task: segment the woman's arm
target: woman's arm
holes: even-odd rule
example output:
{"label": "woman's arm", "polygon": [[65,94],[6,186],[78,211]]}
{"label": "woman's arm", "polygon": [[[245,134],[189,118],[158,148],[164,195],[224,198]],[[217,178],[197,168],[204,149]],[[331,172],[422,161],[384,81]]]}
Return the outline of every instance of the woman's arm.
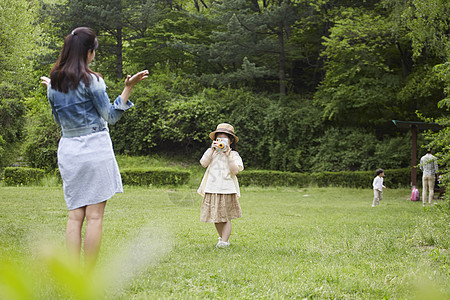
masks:
{"label": "woman's arm", "polygon": [[97,81],[92,81],[89,90],[93,104],[97,111],[104,120],[110,124],[115,124],[119,120],[122,115],[124,111],[135,105],[128,100],[128,99],[132,90],[135,85],[145,78],[147,78],[148,73],[147,69],[132,76],[127,76],[127,79],[125,81],[125,87],[121,95],[117,97],[112,105],[106,90],[106,86],[103,79],[101,78]]}
{"label": "woman's arm", "polygon": [[139,72],[132,76],[128,75],[126,79],[125,80],[125,86],[123,91],[122,92],[121,96],[123,103],[125,106],[127,102],[132,90],[135,85],[144,79],[147,78],[149,73],[147,69],[143,71]]}
{"label": "woman's arm", "polygon": [[[60,120],[58,116],[55,112],[52,101],[51,102],[49,98],[49,100],[52,110],[52,114],[54,119],[58,126],[61,126],[61,124]],[[49,78],[45,76],[41,76],[40,78],[41,80],[41,84],[44,84],[47,88],[47,90],[50,83],[50,78]]]}

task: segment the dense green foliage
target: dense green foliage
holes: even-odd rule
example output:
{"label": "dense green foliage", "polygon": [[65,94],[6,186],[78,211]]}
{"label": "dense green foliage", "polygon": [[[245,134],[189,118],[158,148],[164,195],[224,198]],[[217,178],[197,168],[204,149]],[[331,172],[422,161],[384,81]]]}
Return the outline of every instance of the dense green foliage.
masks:
{"label": "dense green foliage", "polygon": [[[308,173],[330,171],[372,171],[380,167],[389,169],[409,167],[410,134],[393,126],[392,119],[418,121],[417,110],[426,118],[441,118],[446,112],[435,108],[445,96],[446,81],[436,73],[435,66],[445,62],[448,39],[445,33],[447,4],[439,2],[441,14],[426,5],[426,1],[371,0],[359,2],[343,0],[304,1],[262,1],[241,0],[219,1],[89,1],[79,0],[28,2],[16,0],[24,17],[17,38],[5,27],[4,37],[26,41],[20,51],[4,50],[6,70],[34,67],[35,72],[21,72],[18,80],[2,80],[2,93],[1,102],[12,101],[18,108],[2,105],[13,122],[1,127],[0,158],[21,151],[20,143],[26,141],[23,153],[30,165],[48,170],[56,168],[55,156],[59,131],[51,119],[43,87],[33,91],[28,88],[32,82],[36,86],[38,77],[46,73],[57,58],[63,38],[76,26],[91,26],[98,33],[100,45],[91,69],[102,73],[108,85],[110,97],[115,99],[123,87],[120,77],[146,68],[150,70],[150,77],[133,91],[131,99],[136,104],[117,125],[111,127],[111,134],[116,152],[129,155],[148,155],[158,153],[170,153],[198,158],[210,143],[208,134],[220,122],[233,123],[240,138],[239,151],[246,165],[255,168]],[[23,66],[15,65],[11,55],[19,55]],[[7,19],[9,10],[2,10],[2,21]],[[16,89],[16,83],[24,83],[24,89]],[[439,72],[446,75],[444,63]],[[38,34],[37,44],[30,41]],[[25,80],[35,75],[35,81]],[[22,118],[27,111],[26,122]]]}
{"label": "dense green foliage", "polygon": [[49,171],[57,168],[57,149],[60,136],[60,128],[53,119],[48,101],[45,92],[41,90],[43,92],[35,92],[32,97],[26,99],[25,104],[27,108],[26,119],[27,137],[24,144],[24,154],[30,166],[36,168],[40,168]]}
{"label": "dense green foliage", "polygon": [[25,107],[23,102],[26,95],[30,90],[34,79],[33,66],[37,63],[29,57],[38,51],[45,51],[39,47],[40,35],[40,26],[35,24],[37,8],[37,1],[19,0],[14,0],[12,4],[10,0],[0,0],[0,170],[14,161],[20,153],[20,144],[24,138],[25,118]]}
{"label": "dense green foliage", "polygon": [[123,115],[120,125],[111,126],[111,133],[116,151],[120,153],[146,155],[154,153],[183,153],[190,157],[194,156],[199,157],[210,143],[208,135],[220,121],[233,123],[241,140],[238,144],[238,150],[244,158],[246,166],[268,169],[299,172],[332,171],[352,170],[356,171],[373,170],[379,167],[388,168],[400,168],[408,165],[410,158],[410,136],[408,132],[378,140],[374,129],[327,126],[321,123],[320,110],[311,105],[311,101],[306,98],[294,95],[278,98],[265,94],[256,94],[246,89],[205,89],[199,93],[183,90],[179,86],[188,86],[189,81],[175,76],[171,84],[155,76],[147,83],[136,89],[133,100],[137,107]]}
{"label": "dense green foliage", "polygon": [[0,98],[0,169],[5,166],[14,161],[18,154],[18,148],[23,137],[23,133],[25,125],[25,106],[20,98]]}
{"label": "dense green foliage", "polygon": [[43,177],[45,173],[44,170],[35,168],[13,167],[5,167],[3,174],[5,184],[9,186],[20,186],[24,185],[37,184]]}

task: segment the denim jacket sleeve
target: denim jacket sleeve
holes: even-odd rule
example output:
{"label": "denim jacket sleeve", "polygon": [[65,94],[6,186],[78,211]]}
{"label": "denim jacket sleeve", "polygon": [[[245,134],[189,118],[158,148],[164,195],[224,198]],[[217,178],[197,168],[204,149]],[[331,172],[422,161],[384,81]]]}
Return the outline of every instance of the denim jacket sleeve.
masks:
{"label": "denim jacket sleeve", "polygon": [[61,122],[58,116],[55,112],[55,109],[52,101],[50,100],[52,99],[51,96],[50,92],[51,88],[51,84],[48,84],[47,89],[47,96],[52,109],[52,114],[53,118],[59,127],[60,125],[61,127]]}
{"label": "denim jacket sleeve", "polygon": [[94,76],[92,80],[88,89],[94,105],[101,117],[111,124],[115,124],[120,118],[124,111],[134,106],[132,102],[128,100],[124,106],[121,96],[119,96],[115,99],[114,104],[111,104],[110,99],[106,91],[107,88],[102,78],[98,78],[98,79]]}

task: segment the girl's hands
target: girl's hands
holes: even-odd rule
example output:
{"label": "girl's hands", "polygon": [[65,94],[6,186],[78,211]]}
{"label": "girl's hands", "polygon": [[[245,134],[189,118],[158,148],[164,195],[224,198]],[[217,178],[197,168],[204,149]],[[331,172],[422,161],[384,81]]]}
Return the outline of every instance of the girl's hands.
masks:
{"label": "girl's hands", "polygon": [[132,76],[128,75],[127,74],[127,78],[125,80],[125,86],[128,87],[132,88],[133,87],[138,83],[144,79],[148,77],[149,72],[148,70],[144,70],[142,71],[137,73]]}
{"label": "girl's hands", "polygon": [[50,78],[46,77],[47,76],[44,76],[40,77],[41,81],[42,79],[41,84],[43,84],[48,87],[48,85],[50,82]]}
{"label": "girl's hands", "polygon": [[[211,152],[210,156],[205,158],[205,154],[200,161],[203,167],[207,167],[211,162],[215,155],[218,155],[219,153],[218,151],[214,151],[219,147],[217,146],[219,142],[215,141],[213,141],[211,145]],[[238,166],[235,163],[231,157],[232,148],[228,145],[226,145],[226,151],[224,152],[228,160],[228,161],[230,168],[230,172],[235,175],[238,174],[239,170]]]}
{"label": "girl's hands", "polygon": [[211,145],[211,149],[214,150],[216,150],[218,146],[218,142],[215,140],[214,140]]}
{"label": "girl's hands", "polygon": [[230,146],[229,145],[225,146],[227,147],[227,149],[225,153],[229,158],[232,150]]}
{"label": "girl's hands", "polygon": [[[211,145],[211,149],[215,152],[212,153],[218,152],[216,151],[215,151],[218,147],[219,142],[215,140],[214,140]],[[229,157],[232,150],[229,145],[226,145],[226,151],[224,153]]]}

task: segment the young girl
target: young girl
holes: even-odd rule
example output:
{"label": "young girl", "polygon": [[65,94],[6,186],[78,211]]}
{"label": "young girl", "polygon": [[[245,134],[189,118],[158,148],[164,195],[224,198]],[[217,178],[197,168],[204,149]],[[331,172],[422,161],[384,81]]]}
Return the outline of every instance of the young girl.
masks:
{"label": "young girl", "polygon": [[210,148],[206,150],[201,159],[200,162],[203,167],[208,167],[205,173],[198,191],[204,198],[201,209],[201,222],[214,223],[219,236],[219,242],[215,247],[224,248],[229,246],[229,238],[231,234],[231,220],[242,216],[240,206],[238,200],[240,193],[239,187],[236,175],[244,169],[242,160],[237,151],[232,150],[239,139],[235,134],[233,126],[226,123],[217,125],[217,129],[209,134],[210,137],[213,141]]}
{"label": "young girl", "polygon": [[80,256],[82,240],[82,227],[86,219],[86,228],[84,238],[84,252],[86,267],[90,268],[94,266],[100,247],[102,232],[102,223],[106,201],[115,194],[123,191],[120,173],[114,154],[107,123],[113,124],[117,122],[125,111],[133,106],[133,102],[127,101],[134,86],[147,77],[149,71],[145,70],[131,76],[127,76],[122,94],[111,104],[107,94],[105,82],[100,75],[90,70],[89,65],[94,58],[98,43],[96,36],[92,29],[85,27],[78,27],[66,36],[61,53],[50,73],[50,78],[42,76],[42,83],[47,86],[47,92],[53,115],[56,122],[61,128],[62,136],[60,140],[57,155],[59,169],[63,182],[64,197],[69,210],[68,220],[66,230],[66,243],[69,251],[77,261]]}

